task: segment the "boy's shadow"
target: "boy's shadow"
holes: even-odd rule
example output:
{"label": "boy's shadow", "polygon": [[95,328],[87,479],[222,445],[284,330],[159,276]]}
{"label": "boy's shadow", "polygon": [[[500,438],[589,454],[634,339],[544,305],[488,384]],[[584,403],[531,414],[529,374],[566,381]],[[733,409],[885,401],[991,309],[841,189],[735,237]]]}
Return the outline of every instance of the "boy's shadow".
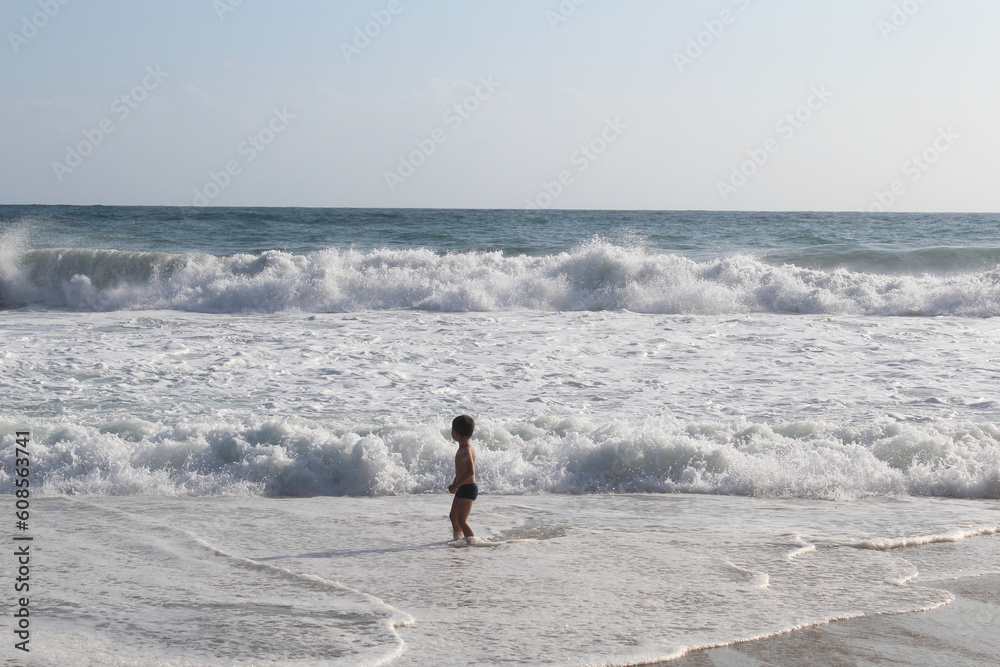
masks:
{"label": "boy's shadow", "polygon": [[289,559],[308,558],[332,558],[395,553],[411,551],[417,551],[437,546],[446,546],[441,542],[434,542],[421,545],[413,545],[375,549],[347,550],[340,550],[317,552],[295,555],[289,555],[255,558],[256,561],[264,562]]}

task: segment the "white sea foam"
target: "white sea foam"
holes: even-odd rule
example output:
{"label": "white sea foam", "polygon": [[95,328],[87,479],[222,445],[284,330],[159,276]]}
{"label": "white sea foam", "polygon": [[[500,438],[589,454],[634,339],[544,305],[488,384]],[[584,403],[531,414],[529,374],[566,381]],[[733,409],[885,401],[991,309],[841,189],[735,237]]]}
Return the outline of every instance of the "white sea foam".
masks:
{"label": "white sea foam", "polygon": [[1000,497],[1000,430],[987,398],[994,389],[995,326],[991,320],[758,316],[735,319],[605,313],[434,314],[408,311],[315,317],[295,315],[231,317],[169,313],[70,314],[50,311],[13,313],[0,324],[6,343],[0,351],[0,387],[8,397],[0,423],[5,440],[0,490],[10,491],[11,433],[30,427],[36,444],[32,472],[45,492],[117,495],[398,495],[443,491],[453,471],[448,423],[455,414],[475,414],[483,491],[495,494],[629,492],[731,494],[748,496],[846,499],[873,496]]}
{"label": "white sea foam", "polygon": [[861,541],[853,545],[857,548],[884,551],[943,543],[957,543],[976,537],[1000,534],[1000,526],[992,525],[983,526],[961,529],[956,529],[942,534],[914,536],[891,538],[879,538]]}
{"label": "white sea foam", "polygon": [[[937,496],[967,498],[1000,498],[1000,434],[994,426],[950,423],[911,425],[886,422],[863,425],[811,424],[757,424],[746,421],[691,423],[664,416],[596,423],[582,418],[539,418],[531,422],[481,422],[478,434],[480,484],[486,493],[501,494],[627,492],[678,492],[773,497],[848,499],[875,496]],[[292,419],[252,420],[246,422],[220,419],[146,424],[131,431],[116,423],[97,428],[58,421],[35,427],[32,469],[39,491],[50,494],[147,495],[328,495],[373,496],[441,492],[451,480],[451,450],[444,423],[348,426]],[[12,479],[7,472],[0,474],[0,492],[12,491]],[[14,453],[5,438],[4,463]]]}
{"label": "white sea foam", "polygon": [[331,249],[299,255],[276,251],[220,257],[204,254],[171,254],[64,248],[0,254],[0,306],[30,305],[83,310],[166,309],[209,313],[286,312],[348,312],[399,309],[455,312],[529,310],[557,311],[614,310],[671,314],[786,313],[929,316],[946,315],[985,317],[1000,315],[1000,271],[978,269],[963,273],[886,275],[839,268],[825,269],[773,264],[747,253],[703,262],[638,246],[622,246],[596,239],[569,252],[539,257],[504,255],[501,251],[440,254],[426,249],[358,251]]}

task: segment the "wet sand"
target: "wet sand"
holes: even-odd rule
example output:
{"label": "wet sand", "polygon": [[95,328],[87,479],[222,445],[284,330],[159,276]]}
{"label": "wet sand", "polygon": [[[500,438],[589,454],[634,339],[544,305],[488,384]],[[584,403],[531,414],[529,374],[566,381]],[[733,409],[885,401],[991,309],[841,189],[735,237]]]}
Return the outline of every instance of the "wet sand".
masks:
{"label": "wet sand", "polygon": [[921,584],[950,591],[957,597],[950,605],[928,612],[858,618],[810,628],[771,638],[720,648],[693,652],[682,658],[663,664],[672,667],[726,667],[823,665],[827,666],[892,665],[929,667],[967,665],[998,665],[1000,658],[1000,573],[978,577]]}

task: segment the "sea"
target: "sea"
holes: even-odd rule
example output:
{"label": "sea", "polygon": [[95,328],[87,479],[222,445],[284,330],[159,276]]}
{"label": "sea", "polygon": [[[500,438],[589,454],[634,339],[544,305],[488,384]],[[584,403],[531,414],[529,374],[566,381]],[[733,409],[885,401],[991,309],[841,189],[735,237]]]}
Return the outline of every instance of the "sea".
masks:
{"label": "sea", "polygon": [[[0,658],[10,664],[55,666],[384,665],[896,664],[901,665],[995,664],[1000,620],[1000,215],[975,214],[0,206],[0,483],[6,528]],[[454,453],[449,424],[460,413],[474,416],[479,495],[469,519],[476,540],[454,542],[448,517]],[[30,544],[30,591],[14,592],[20,566],[14,548]],[[17,525],[18,499],[31,517]]]}

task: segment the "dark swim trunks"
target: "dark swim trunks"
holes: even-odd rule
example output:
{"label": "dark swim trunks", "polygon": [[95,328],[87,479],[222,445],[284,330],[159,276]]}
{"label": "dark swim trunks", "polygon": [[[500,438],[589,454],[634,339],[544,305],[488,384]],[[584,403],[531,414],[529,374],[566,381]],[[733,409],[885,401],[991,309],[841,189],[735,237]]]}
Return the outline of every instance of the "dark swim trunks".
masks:
{"label": "dark swim trunks", "polygon": [[467,499],[474,501],[477,499],[479,493],[478,490],[478,485],[475,483],[471,483],[462,486],[457,489],[455,496],[456,498]]}

